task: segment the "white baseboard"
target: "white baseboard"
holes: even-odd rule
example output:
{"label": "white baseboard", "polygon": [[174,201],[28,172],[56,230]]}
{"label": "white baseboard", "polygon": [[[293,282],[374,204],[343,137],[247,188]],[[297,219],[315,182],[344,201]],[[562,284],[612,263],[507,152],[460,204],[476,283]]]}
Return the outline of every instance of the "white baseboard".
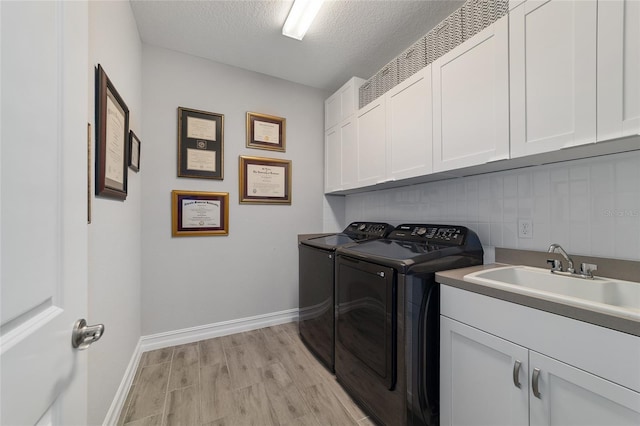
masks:
{"label": "white baseboard", "polygon": [[121,411],[123,407],[129,390],[134,379],[135,375],[142,353],[140,339],[135,348],[122,380],[118,388],[114,398],[103,423],[103,426],[107,426],[116,425]]}
{"label": "white baseboard", "polygon": [[103,426],[115,425],[126,400],[128,390],[133,382],[137,368],[143,353],[149,351],[198,341],[242,332],[295,321],[298,319],[298,308],[288,310],[232,320],[155,334],[141,337],[133,353],[126,371],[103,423]]}

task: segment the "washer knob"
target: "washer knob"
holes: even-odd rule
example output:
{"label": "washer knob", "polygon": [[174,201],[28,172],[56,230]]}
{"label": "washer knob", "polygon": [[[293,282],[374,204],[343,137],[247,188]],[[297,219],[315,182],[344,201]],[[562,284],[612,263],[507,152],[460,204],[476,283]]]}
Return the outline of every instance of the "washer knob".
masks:
{"label": "washer knob", "polygon": [[420,227],[416,232],[417,235],[422,236],[426,234],[427,230],[425,227]]}
{"label": "washer knob", "polygon": [[364,231],[366,227],[366,225],[365,224],[361,224],[358,229],[360,231]]}

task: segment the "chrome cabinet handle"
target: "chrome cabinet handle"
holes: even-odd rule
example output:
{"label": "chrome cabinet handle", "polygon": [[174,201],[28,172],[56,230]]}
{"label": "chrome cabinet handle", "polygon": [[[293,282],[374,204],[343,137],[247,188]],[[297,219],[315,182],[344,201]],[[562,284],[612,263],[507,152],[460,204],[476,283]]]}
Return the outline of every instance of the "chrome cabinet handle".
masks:
{"label": "chrome cabinet handle", "polygon": [[521,388],[521,384],[519,380],[519,376],[521,368],[521,362],[520,360],[516,360],[514,364],[513,371],[513,381],[514,385],[518,388]]}
{"label": "chrome cabinet handle", "polygon": [[80,319],[75,322],[72,334],[72,347],[81,350],[88,348],[93,343],[100,339],[102,337],[105,328],[103,324],[99,324],[91,326],[88,326],[85,319]]}
{"label": "chrome cabinet handle", "polygon": [[540,399],[541,395],[539,389],[539,378],[541,370],[537,368],[534,368],[532,376],[532,389],[534,396]]}

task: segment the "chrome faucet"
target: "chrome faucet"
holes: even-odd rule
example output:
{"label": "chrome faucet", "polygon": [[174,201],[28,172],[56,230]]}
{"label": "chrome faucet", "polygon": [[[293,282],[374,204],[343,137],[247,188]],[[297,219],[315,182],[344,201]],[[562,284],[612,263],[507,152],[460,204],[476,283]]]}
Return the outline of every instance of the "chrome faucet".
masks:
{"label": "chrome faucet", "polygon": [[589,279],[594,279],[593,272],[597,270],[597,264],[581,263],[580,272],[576,272],[573,261],[562,247],[558,243],[554,243],[549,246],[548,253],[559,253],[568,264],[567,271],[563,273],[562,262],[555,259],[548,259],[547,263],[551,265],[551,273],[555,273]]}
{"label": "chrome faucet", "polygon": [[567,261],[568,265],[567,272],[571,273],[575,273],[575,270],[574,265],[572,260],[567,253],[559,244],[555,243],[554,243],[549,246],[548,253],[552,253],[557,252]]}

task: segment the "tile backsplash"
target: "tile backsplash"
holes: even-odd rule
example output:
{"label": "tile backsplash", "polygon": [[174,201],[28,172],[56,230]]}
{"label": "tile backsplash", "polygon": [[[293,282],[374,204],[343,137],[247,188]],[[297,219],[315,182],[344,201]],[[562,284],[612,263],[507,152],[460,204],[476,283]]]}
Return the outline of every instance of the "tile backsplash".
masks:
{"label": "tile backsplash", "polygon": [[[640,150],[625,153],[519,169],[385,190],[349,195],[345,197],[345,224],[355,220],[376,220],[397,223],[408,222],[440,223],[466,226],[477,232],[485,248],[485,262],[493,262],[494,247],[500,247],[541,251],[546,250],[551,243],[559,243],[571,254],[575,254],[632,260],[640,260]],[[532,221],[531,238],[523,238],[518,235],[518,220]]]}

